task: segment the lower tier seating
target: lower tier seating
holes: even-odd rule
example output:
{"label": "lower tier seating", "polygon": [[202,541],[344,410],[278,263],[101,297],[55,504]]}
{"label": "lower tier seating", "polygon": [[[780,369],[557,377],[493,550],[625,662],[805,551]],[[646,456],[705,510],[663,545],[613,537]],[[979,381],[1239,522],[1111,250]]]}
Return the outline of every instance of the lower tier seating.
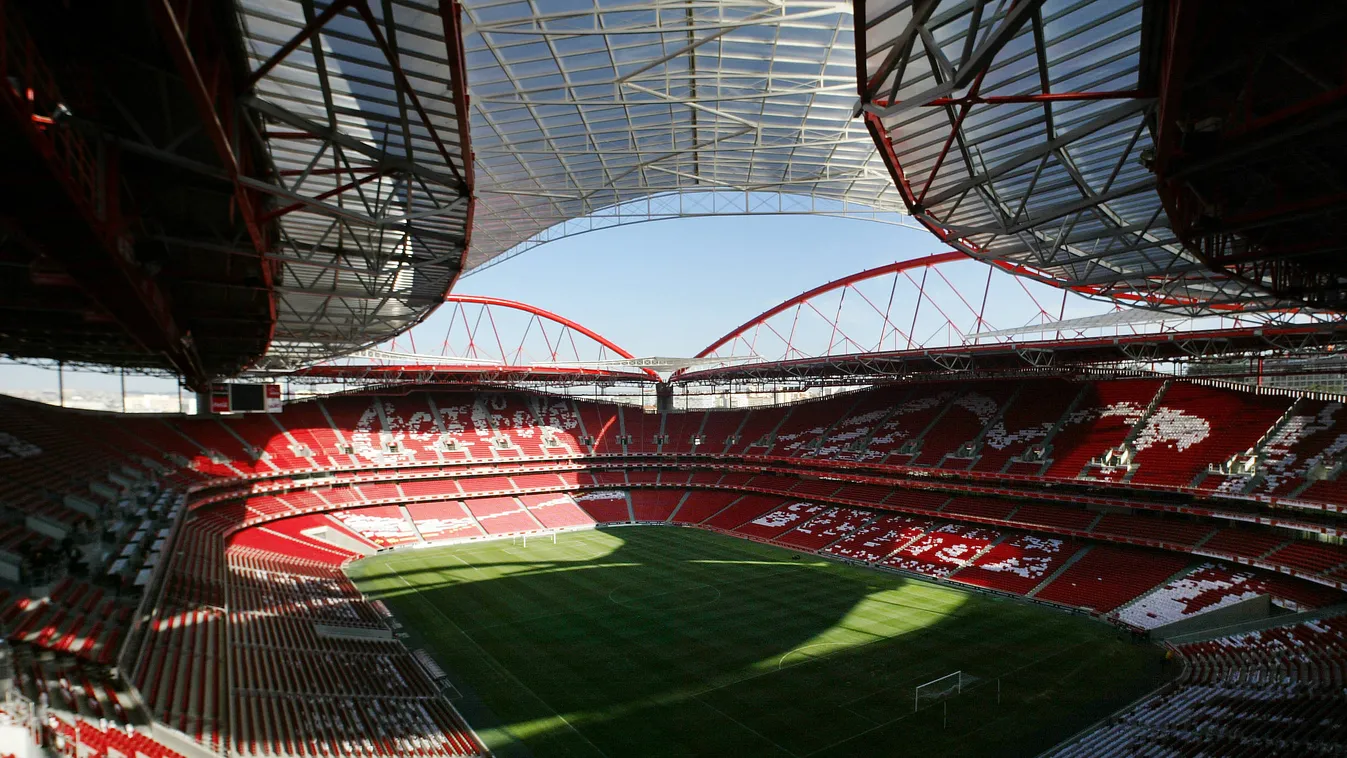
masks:
{"label": "lower tier seating", "polygon": [[[217,751],[246,756],[298,755],[467,756],[484,752],[411,654],[387,632],[384,608],[365,600],[338,567],[352,552],[332,560],[303,541],[322,543],[325,538],[307,528],[297,530],[286,522],[322,517],[301,516],[225,536],[237,521],[224,514],[218,518],[200,517],[184,526],[180,549],[165,570],[163,595],[141,636],[134,680],[153,716]],[[333,635],[328,629],[369,630],[367,634]]]}
{"label": "lower tier seating", "polygon": [[1068,540],[1028,534],[1021,534],[998,543],[953,577],[960,582],[1016,594],[1026,594],[1052,574],[1080,549],[1079,545]]}
{"label": "lower tier seating", "polygon": [[1097,756],[1338,756],[1347,752],[1347,653],[1347,617],[1339,617],[1262,630],[1178,647],[1178,651],[1187,661],[1187,668],[1177,685],[1149,698],[1110,720],[1108,724],[1048,754],[1054,758],[1093,758]]}
{"label": "lower tier seating", "polygon": [[945,524],[931,530],[921,537],[902,547],[883,561],[884,565],[937,577],[946,577],[968,564],[1001,535],[997,531],[956,524]]}
{"label": "lower tier seating", "polygon": [[1036,594],[1036,598],[1073,606],[1089,608],[1098,612],[1108,612],[1155,586],[1186,566],[1189,559],[1180,555],[1105,545],[1097,545],[1087,552]]}
{"label": "lower tier seating", "polygon": [[875,517],[873,513],[853,508],[841,507],[830,507],[824,509],[805,522],[779,537],[778,542],[800,549],[813,551],[821,549],[854,533]]}
{"label": "lower tier seating", "polygon": [[1188,573],[1167,583],[1124,609],[1118,616],[1120,620],[1138,628],[1152,629],[1263,595],[1270,595],[1276,604],[1295,610],[1314,608],[1334,600],[1336,594],[1325,587],[1323,592],[1315,592],[1315,586],[1304,582],[1290,581],[1277,575],[1222,563],[1207,562]]}

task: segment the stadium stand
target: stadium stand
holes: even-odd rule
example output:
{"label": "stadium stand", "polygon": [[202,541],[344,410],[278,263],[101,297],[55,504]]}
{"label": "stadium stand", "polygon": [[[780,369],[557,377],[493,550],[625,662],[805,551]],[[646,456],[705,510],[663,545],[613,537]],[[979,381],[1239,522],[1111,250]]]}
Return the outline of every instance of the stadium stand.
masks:
{"label": "stadium stand", "polygon": [[884,559],[883,564],[896,568],[936,577],[943,578],[966,566],[1002,536],[999,532],[956,524],[945,524],[930,530]]}
{"label": "stadium stand", "polygon": [[1099,612],[1108,612],[1155,586],[1188,565],[1188,559],[1179,555],[1101,545],[1093,547],[1037,592],[1035,597],[1068,605],[1089,608]]}
{"label": "stadium stand", "polygon": [[825,509],[825,506],[804,502],[790,502],[737,527],[734,531],[746,536],[765,539],[777,538],[808,520]]}
{"label": "stadium stand", "polygon": [[[58,533],[90,539],[84,519],[111,514],[118,527],[97,539],[105,571],[116,560],[115,584],[57,574],[48,591],[9,593],[0,603],[4,635],[25,655],[54,656],[97,687],[120,658],[128,662],[128,686],[114,696],[70,696],[82,711],[142,713],[211,747],[249,755],[354,751],[467,755],[479,748],[400,644],[315,636],[313,624],[374,633],[386,628],[382,614],[346,581],[339,567],[376,550],[644,521],[702,527],[845,560],[1088,611],[1136,629],[1153,629],[1263,594],[1284,610],[1306,611],[1342,602],[1347,581],[1347,550],[1316,538],[1335,523],[1319,517],[1330,504],[1289,497],[1322,485],[1323,462],[1337,455],[1336,407],[1318,401],[1265,398],[1179,382],[1023,380],[994,388],[951,391],[937,385],[845,395],[814,406],[666,415],[527,394],[410,393],[390,400],[344,397],[297,403],[272,417],[132,419],[115,445],[91,438],[102,417],[10,401],[0,471],[20,482],[4,508],[13,515],[0,546],[54,544]],[[1204,473],[1249,450],[1269,467],[1244,480],[1252,493],[1231,501],[1229,488],[1199,487]],[[1095,481],[1101,457],[1127,443],[1137,447],[1122,479]],[[226,648],[242,644],[232,690],[221,673]],[[1201,417],[1209,439],[1179,447],[1192,419]],[[957,480],[914,479],[914,471],[969,469]],[[359,665],[386,672],[379,684],[354,676]],[[277,678],[281,656],[295,660],[300,675]],[[145,624],[133,615],[143,589],[151,594]],[[358,698],[372,704],[357,718],[344,705]],[[36,478],[33,466],[49,466],[60,478]],[[1044,457],[1015,467],[1037,445]]]}
{"label": "stadium stand", "polygon": [[847,538],[855,533],[875,516],[872,512],[846,507],[829,507],[823,509],[811,518],[788,532],[777,537],[776,542],[796,548],[812,552],[820,550],[837,541]]}
{"label": "stadium stand", "polygon": [[1065,540],[1029,534],[1014,534],[997,543],[951,577],[959,582],[1019,595],[1027,594],[1065,564],[1080,549],[1079,545]]}
{"label": "stadium stand", "polygon": [[827,547],[824,552],[841,557],[867,563],[877,563],[924,534],[933,526],[933,522],[901,516],[881,516],[843,539]]}
{"label": "stadium stand", "polygon": [[1347,722],[1340,717],[1347,709],[1344,675],[1347,671],[1347,617],[1336,617],[1250,632],[1180,646],[1176,649],[1187,665],[1177,685],[1144,700],[1096,730],[1050,753],[1055,758],[1080,758],[1105,755],[1273,755],[1330,756],[1347,740]]}
{"label": "stadium stand", "polygon": [[1339,599],[1330,591],[1316,590],[1314,585],[1286,580],[1279,576],[1221,563],[1207,562],[1149,593],[1117,614],[1120,621],[1139,628],[1152,629],[1264,594],[1271,596],[1274,603],[1294,611],[1312,610]]}

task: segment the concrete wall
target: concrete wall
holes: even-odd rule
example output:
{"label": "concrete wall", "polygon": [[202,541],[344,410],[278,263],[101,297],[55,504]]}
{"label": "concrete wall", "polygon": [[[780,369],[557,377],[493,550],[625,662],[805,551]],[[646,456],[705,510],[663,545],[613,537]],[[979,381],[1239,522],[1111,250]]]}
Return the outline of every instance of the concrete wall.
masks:
{"label": "concrete wall", "polygon": [[1152,630],[1150,635],[1155,639],[1167,639],[1173,637],[1265,619],[1272,615],[1273,609],[1270,595],[1259,595],[1194,617],[1180,620]]}
{"label": "concrete wall", "polygon": [[359,641],[392,641],[394,637],[392,630],[360,627],[350,627],[319,624],[314,624],[313,627],[318,636],[337,639]]}
{"label": "concrete wall", "polygon": [[371,555],[377,551],[368,545],[353,538],[335,529],[324,527],[314,527],[314,528],[302,530],[301,534],[308,537],[327,542],[343,549],[362,555]]}

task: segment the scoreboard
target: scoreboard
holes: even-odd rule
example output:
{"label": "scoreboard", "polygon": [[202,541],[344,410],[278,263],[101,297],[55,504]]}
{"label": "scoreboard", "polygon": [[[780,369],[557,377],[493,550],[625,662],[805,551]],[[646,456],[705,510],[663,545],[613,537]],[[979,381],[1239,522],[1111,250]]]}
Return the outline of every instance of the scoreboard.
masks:
{"label": "scoreboard", "polygon": [[281,411],[283,406],[279,384],[234,384],[219,383],[211,385],[210,393],[210,412],[215,414],[224,413],[254,413],[258,412],[277,413]]}

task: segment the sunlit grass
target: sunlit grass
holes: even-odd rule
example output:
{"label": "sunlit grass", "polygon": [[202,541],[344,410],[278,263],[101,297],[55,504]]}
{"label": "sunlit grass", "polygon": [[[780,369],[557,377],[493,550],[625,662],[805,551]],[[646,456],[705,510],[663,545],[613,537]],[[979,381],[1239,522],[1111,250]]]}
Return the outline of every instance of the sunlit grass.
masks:
{"label": "sunlit grass", "polygon": [[[466,696],[456,703],[498,755],[571,756],[808,755],[1032,755],[1154,686],[1160,674],[1157,651],[1122,642],[1107,626],[1052,611],[695,530],[648,526],[562,535],[556,543],[531,539],[527,548],[506,541],[378,555],[357,564],[351,572],[367,595],[384,599],[411,635],[407,644],[429,650]],[[912,686],[960,668],[989,684],[1001,678],[1004,698],[997,705],[993,687],[983,686],[951,703],[952,728],[932,728],[932,714],[912,712]]]}

